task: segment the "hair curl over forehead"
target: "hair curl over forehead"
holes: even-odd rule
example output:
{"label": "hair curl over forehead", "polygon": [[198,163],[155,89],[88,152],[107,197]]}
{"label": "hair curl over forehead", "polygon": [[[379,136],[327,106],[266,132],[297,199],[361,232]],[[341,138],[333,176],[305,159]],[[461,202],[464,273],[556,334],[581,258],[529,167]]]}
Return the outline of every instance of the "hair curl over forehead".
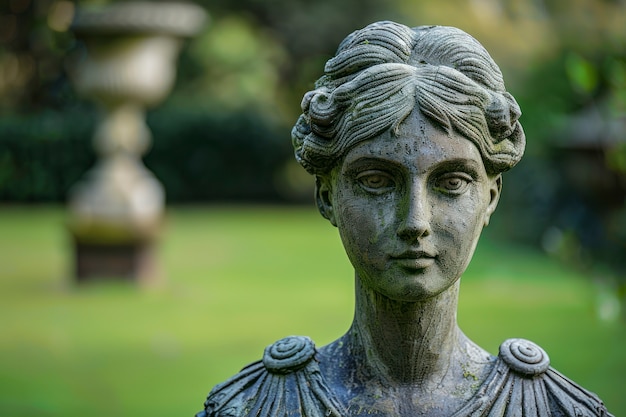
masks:
{"label": "hair curl over forehead", "polygon": [[392,22],[378,22],[352,33],[340,44],[336,56],[326,63],[325,74],[317,81],[315,89],[305,94],[302,103],[302,113],[292,131],[292,140],[297,161],[309,172],[316,175],[329,172],[352,147],[389,129],[396,133],[401,122],[417,107],[422,113],[449,133],[456,131],[474,143],[480,151],[487,172],[494,174],[508,170],[521,160],[525,145],[524,132],[518,120],[521,114],[518,104],[505,88],[501,72],[486,50],[473,37],[455,27],[427,26],[412,28]]}

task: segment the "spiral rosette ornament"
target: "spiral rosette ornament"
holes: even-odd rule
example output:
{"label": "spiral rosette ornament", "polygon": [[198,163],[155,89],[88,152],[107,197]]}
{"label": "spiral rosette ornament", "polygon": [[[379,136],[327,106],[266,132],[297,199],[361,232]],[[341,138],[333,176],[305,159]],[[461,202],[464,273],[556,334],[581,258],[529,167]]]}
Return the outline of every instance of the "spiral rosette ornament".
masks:
{"label": "spiral rosette ornament", "polygon": [[263,357],[263,364],[268,371],[274,373],[285,374],[293,372],[303,368],[313,357],[315,353],[315,346],[310,338],[302,336],[291,336],[280,340],[266,348]]}
{"label": "spiral rosette ornament", "polygon": [[550,363],[547,353],[539,346],[525,339],[508,339],[500,347],[499,354],[500,358],[514,371],[525,376],[536,376],[548,370]]}

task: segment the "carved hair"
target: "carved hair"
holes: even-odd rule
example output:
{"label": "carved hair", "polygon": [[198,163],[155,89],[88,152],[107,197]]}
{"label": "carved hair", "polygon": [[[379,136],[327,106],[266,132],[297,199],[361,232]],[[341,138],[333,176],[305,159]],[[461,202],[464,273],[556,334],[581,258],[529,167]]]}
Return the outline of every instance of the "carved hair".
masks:
{"label": "carved hair", "polygon": [[449,133],[456,131],[471,141],[479,148],[487,173],[494,174],[508,170],[521,160],[525,145],[525,136],[518,119],[522,113],[516,101],[505,89],[501,72],[484,47],[467,33],[453,27],[427,26],[412,28],[392,22],[377,22],[353,33],[342,41],[335,57],[326,62],[325,73],[316,83],[316,89],[305,94],[302,103],[302,113],[291,133],[297,161],[311,174],[321,174],[329,172],[353,146],[388,129],[397,134],[400,123],[417,107],[425,115]]}

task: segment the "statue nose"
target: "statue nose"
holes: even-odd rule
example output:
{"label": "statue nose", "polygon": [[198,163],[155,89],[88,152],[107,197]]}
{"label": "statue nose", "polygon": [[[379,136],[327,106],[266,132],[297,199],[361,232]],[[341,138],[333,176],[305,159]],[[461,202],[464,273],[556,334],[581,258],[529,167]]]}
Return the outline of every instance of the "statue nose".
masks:
{"label": "statue nose", "polygon": [[430,224],[431,210],[427,200],[427,196],[425,187],[415,186],[408,191],[402,208],[399,213],[400,219],[397,233],[400,238],[407,241],[413,241],[426,236],[430,235]]}

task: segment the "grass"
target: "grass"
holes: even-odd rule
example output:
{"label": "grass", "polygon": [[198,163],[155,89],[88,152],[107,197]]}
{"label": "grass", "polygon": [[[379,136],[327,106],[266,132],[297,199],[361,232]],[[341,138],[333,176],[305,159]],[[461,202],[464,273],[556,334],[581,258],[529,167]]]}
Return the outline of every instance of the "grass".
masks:
{"label": "grass", "polygon": [[[0,207],[0,416],[33,416],[191,416],[201,409],[207,390],[260,356],[264,346],[290,333],[309,335],[321,346],[345,332],[352,318],[352,273],[335,230],[312,209],[253,207],[172,208],[160,253],[163,281],[160,285],[143,289],[122,282],[75,287],[71,278],[71,252],[62,207]],[[626,380],[626,334],[623,323],[599,323],[594,313],[595,290],[588,281],[529,248],[492,241],[486,236],[463,280],[458,319],[465,333],[493,354],[504,339],[519,336],[536,341],[549,352],[553,366],[587,388],[599,394],[615,416],[626,415],[626,400],[622,395]]]}

